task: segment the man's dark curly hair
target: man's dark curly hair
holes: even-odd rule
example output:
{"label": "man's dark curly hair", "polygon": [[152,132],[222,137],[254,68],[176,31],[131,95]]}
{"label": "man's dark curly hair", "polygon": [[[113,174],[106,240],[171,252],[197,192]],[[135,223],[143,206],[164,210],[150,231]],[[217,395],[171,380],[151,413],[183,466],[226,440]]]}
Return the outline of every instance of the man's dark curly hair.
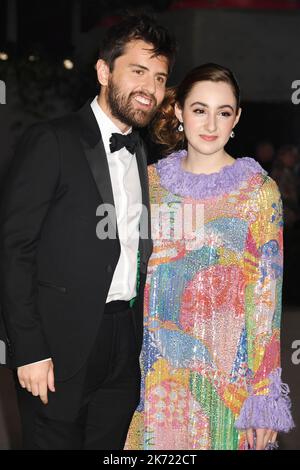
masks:
{"label": "man's dark curly hair", "polygon": [[176,43],[174,37],[168,32],[166,28],[158,24],[152,17],[145,15],[128,15],[118,23],[112,26],[106,33],[99,51],[99,58],[103,59],[109,66],[111,72],[114,66],[114,61],[124,53],[126,45],[131,41],[136,40],[141,40],[152,45],[154,57],[161,55],[167,58],[169,65],[169,73],[174,63],[176,51]]}

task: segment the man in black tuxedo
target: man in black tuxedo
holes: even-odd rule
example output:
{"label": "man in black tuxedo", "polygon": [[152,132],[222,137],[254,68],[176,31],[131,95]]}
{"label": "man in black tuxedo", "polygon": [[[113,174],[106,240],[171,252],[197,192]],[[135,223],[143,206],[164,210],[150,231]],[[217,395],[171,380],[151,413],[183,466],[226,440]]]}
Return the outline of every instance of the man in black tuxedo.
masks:
{"label": "man in black tuxedo", "polygon": [[167,31],[147,17],[128,17],[107,32],[97,64],[97,75],[101,87],[99,96],[87,104],[78,112],[62,118],[34,125],[22,138],[8,176],[1,203],[0,266],[3,318],[10,358],[14,368],[23,431],[24,449],[123,449],[131,418],[139,400],[140,381],[139,356],[142,340],[143,294],[147,264],[151,251],[149,204],[145,148],[135,128],[147,126],[164,97],[166,82],[174,57],[174,44]]}

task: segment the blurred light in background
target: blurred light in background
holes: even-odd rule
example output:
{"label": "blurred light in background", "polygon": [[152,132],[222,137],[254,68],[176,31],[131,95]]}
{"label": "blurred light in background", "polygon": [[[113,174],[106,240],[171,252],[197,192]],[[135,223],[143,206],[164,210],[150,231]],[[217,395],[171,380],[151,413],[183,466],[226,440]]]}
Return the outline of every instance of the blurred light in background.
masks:
{"label": "blurred light in background", "polygon": [[72,70],[74,68],[74,64],[72,60],[68,59],[64,59],[63,64],[65,69],[70,70]]}
{"label": "blurred light in background", "polygon": [[9,57],[7,53],[4,51],[0,51],[0,60],[5,61],[7,61]]}

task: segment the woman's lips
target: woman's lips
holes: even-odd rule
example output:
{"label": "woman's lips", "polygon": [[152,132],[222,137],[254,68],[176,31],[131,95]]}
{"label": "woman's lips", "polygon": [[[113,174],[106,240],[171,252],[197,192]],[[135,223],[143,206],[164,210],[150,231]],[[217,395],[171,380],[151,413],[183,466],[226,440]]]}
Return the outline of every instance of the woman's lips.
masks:
{"label": "woman's lips", "polygon": [[217,139],[217,136],[210,136],[204,135],[200,135],[201,138],[206,141],[213,141]]}

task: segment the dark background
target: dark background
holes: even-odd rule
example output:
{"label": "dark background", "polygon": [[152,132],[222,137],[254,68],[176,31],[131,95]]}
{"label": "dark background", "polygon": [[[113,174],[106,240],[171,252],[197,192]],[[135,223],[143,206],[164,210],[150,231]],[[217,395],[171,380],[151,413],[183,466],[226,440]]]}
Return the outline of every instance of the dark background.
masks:
{"label": "dark background", "polygon": [[[228,149],[235,156],[255,156],[256,143],[266,139],[272,141],[276,149],[285,144],[300,144],[300,107],[291,102],[291,83],[300,77],[300,2],[296,0],[259,1],[255,0],[184,0],[180,1],[164,0],[149,1],[93,0],[0,0],[0,51],[7,50],[9,57],[7,61],[0,60],[0,79],[5,81],[7,88],[7,103],[5,107],[0,106],[0,135],[3,145],[0,165],[3,169],[11,157],[16,140],[26,127],[33,121],[59,115],[78,108],[90,97],[98,93],[94,68],[99,44],[107,26],[115,22],[125,10],[151,11],[177,36],[179,48],[178,58],[169,84],[173,85],[182,79],[187,70],[203,62],[212,61],[229,66],[235,73],[241,84],[243,115],[237,129],[236,138],[230,142]],[[73,70],[67,70],[62,66],[65,58],[71,59],[74,64]],[[160,157],[151,149],[150,162]],[[6,137],[2,136],[5,128]]]}
{"label": "dark background", "polygon": [[[274,146],[274,159],[283,145],[288,144],[299,150],[300,140],[300,106],[292,102],[292,82],[300,79],[300,0],[181,0],[131,1],[109,0],[0,0],[0,79],[6,83],[6,104],[0,104],[0,184],[6,173],[18,138],[32,122],[54,117],[77,109],[89,98],[97,94],[97,82],[94,68],[99,44],[107,27],[114,23],[127,9],[155,13],[159,21],[175,34],[179,45],[178,57],[169,84],[174,85],[182,79],[186,71],[200,63],[215,62],[230,67],[236,75],[241,85],[243,114],[236,130],[236,136],[228,145],[228,150],[234,157],[247,156],[256,157],[257,143],[267,140]],[[300,339],[300,296],[298,267],[300,263],[300,224],[296,224],[288,231],[285,260],[284,309],[282,329],[282,347],[283,379],[290,383],[295,422],[300,424],[300,365],[292,363],[293,342]],[[20,440],[19,422],[10,372],[0,368],[0,449],[18,448]],[[300,449],[300,433],[297,429],[288,435],[279,437],[282,449]],[[154,145],[145,129],[144,136],[149,147],[149,164],[161,157],[161,150]],[[64,65],[64,59],[72,60],[73,68],[68,70]]]}

